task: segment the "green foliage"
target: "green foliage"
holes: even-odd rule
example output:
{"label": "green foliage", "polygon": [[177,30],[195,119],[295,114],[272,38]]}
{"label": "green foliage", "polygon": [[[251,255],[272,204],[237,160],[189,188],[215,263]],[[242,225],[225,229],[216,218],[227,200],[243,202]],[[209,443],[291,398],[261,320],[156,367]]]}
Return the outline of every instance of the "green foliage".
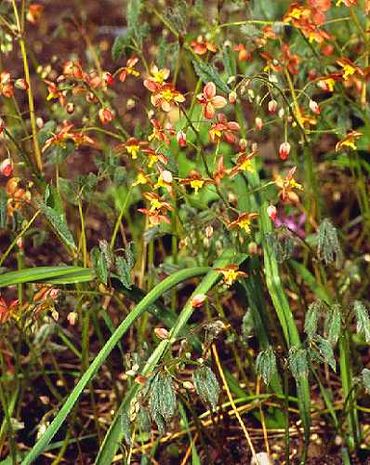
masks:
{"label": "green foliage", "polygon": [[336,345],[340,336],[342,328],[342,318],[341,305],[335,304],[330,307],[325,323],[327,338],[333,347]]}
{"label": "green foliage", "polygon": [[326,265],[333,263],[335,261],[337,266],[339,266],[342,260],[342,252],[341,247],[339,241],[337,230],[332,224],[329,219],[324,219],[321,223],[319,227],[318,234],[318,247],[317,249],[319,258],[324,261]]}
{"label": "green foliage", "polygon": [[258,374],[262,377],[266,385],[269,385],[273,377],[277,372],[276,356],[271,345],[268,348],[258,354],[256,361],[256,370]]}
{"label": "green foliage", "polygon": [[357,333],[363,335],[366,342],[370,344],[370,319],[369,312],[365,305],[360,301],[356,300],[353,305],[354,310],[356,318],[356,325]]}
{"label": "green foliage", "polygon": [[166,425],[172,418],[176,410],[176,396],[173,384],[172,377],[166,372],[159,371],[150,381],[149,394],[149,407],[151,416],[157,425],[159,430],[160,434],[164,434]]}
{"label": "green foliage", "polygon": [[333,349],[330,341],[326,339],[319,335],[315,335],[313,339],[313,343],[318,355],[319,360],[323,362],[328,364],[335,372],[336,369],[336,363]]}
{"label": "green foliage", "polygon": [[316,335],[317,331],[318,321],[320,313],[323,307],[323,306],[322,302],[317,300],[318,301],[315,301],[309,306],[305,317],[304,330],[309,338],[313,338]]}
{"label": "green foliage", "polygon": [[116,256],[115,263],[118,277],[125,288],[131,289],[132,281],[131,275],[131,271],[135,263],[135,254],[134,245],[132,241],[124,251],[124,256]]}
{"label": "green foliage", "polygon": [[219,73],[216,68],[212,65],[204,62],[200,60],[195,60],[195,58],[192,62],[195,71],[197,75],[203,82],[205,84],[208,82],[213,82],[219,89],[221,91],[225,93],[229,93],[231,89],[228,86],[221,78]]}
{"label": "green foliage", "polygon": [[370,394],[370,369],[364,368],[361,373],[362,379],[363,384],[367,392]]}
{"label": "green foliage", "polygon": [[5,190],[4,189],[0,189],[0,229],[6,227],[7,219],[7,195]]}
{"label": "green foliage", "polygon": [[217,379],[210,367],[204,365],[194,370],[193,375],[193,380],[195,388],[197,393],[205,404],[215,409],[217,406],[220,393],[220,387]]}
{"label": "green foliage", "polygon": [[309,370],[308,369],[308,364],[307,351],[303,347],[299,348],[293,346],[289,351],[289,355],[288,359],[289,365],[290,370],[294,378],[299,381],[305,378],[307,378]]}

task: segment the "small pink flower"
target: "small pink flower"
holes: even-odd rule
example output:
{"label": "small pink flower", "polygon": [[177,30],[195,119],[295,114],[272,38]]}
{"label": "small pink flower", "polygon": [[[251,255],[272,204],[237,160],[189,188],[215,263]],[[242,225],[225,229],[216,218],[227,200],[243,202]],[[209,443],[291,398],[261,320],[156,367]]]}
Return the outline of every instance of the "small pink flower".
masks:
{"label": "small pink flower", "polygon": [[203,106],[203,113],[204,117],[208,119],[212,119],[215,115],[217,109],[221,109],[227,105],[227,101],[224,97],[216,95],[216,85],[212,82],[208,82],[203,89],[203,93],[197,95],[197,99],[199,103]]}
{"label": "small pink flower", "polygon": [[288,158],[291,148],[291,144],[290,146],[289,142],[284,142],[280,145],[279,150],[279,156],[281,160],[285,160]]}

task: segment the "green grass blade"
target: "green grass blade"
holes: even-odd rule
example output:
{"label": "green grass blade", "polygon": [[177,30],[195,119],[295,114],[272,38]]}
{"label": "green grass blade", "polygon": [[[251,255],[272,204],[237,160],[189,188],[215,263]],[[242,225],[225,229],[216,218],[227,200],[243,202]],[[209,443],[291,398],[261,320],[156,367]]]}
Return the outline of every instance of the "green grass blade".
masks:
{"label": "green grass blade", "polygon": [[179,271],[170,276],[165,279],[149,292],[121,323],[90,365],[66,400],[56,416],[43,435],[37,442],[22,462],[22,465],[28,465],[35,461],[40,455],[60,428],[81,394],[117,344],[136,319],[140,316],[164,293],[181,282],[191,278],[205,274],[210,269],[206,267],[196,267]]}
{"label": "green grass blade", "polygon": [[[192,297],[197,294],[205,294],[216,284],[220,277],[220,273],[212,269],[203,279],[187,302],[180,314],[175,325],[170,332],[168,339],[161,341],[148,360],[142,372],[142,376],[146,376],[153,371],[165,353],[170,347],[173,342],[182,332],[187,322],[191,316],[194,310],[191,303]],[[123,439],[124,431],[123,432],[121,417],[122,413],[128,409],[132,400],[138,393],[141,388],[136,382],[131,388],[121,404],[105,437],[96,460],[96,465],[110,465]],[[238,264],[245,260],[246,256],[240,254],[236,257],[230,250],[226,250],[213,266],[221,268],[233,263]]]}
{"label": "green grass blade", "polygon": [[66,284],[90,281],[94,278],[94,274],[91,269],[75,266],[42,266],[44,267],[27,268],[17,271],[6,272],[6,273],[0,275],[0,288],[24,283],[44,281],[51,283]]}

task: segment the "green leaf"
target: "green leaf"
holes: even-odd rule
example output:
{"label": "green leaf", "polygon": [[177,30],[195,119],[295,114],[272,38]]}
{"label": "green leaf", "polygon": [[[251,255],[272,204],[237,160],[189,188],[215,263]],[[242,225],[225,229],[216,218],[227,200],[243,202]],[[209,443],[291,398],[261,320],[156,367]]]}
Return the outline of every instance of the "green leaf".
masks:
{"label": "green leaf", "polygon": [[321,223],[319,227],[318,234],[318,249],[317,249],[319,258],[324,261],[326,265],[333,263],[335,261],[337,266],[339,266],[341,262],[343,257],[341,247],[339,241],[337,230],[332,224],[329,219],[324,219]]}
{"label": "green leaf", "polygon": [[5,190],[4,189],[0,189],[0,229],[6,227],[7,221],[7,195]]}
{"label": "green leaf", "polygon": [[227,85],[221,78],[219,73],[215,67],[211,65],[200,60],[194,60],[192,61],[194,68],[197,75],[203,82],[205,84],[208,82],[212,82],[223,92],[228,94],[231,90]]}
{"label": "green leaf", "polygon": [[118,36],[115,38],[111,51],[112,59],[116,62],[121,58],[125,51],[125,48],[129,45],[131,37],[129,33],[127,32],[126,34]]}
{"label": "green leaf", "polygon": [[327,338],[331,345],[334,346],[337,344],[341,331],[342,327],[341,322],[341,307],[338,303],[331,306],[328,316],[327,316],[325,324],[326,328]]}
{"label": "green leaf", "polygon": [[116,258],[116,269],[118,277],[124,287],[130,289],[132,285],[131,272],[131,270],[125,258],[120,256],[119,256],[117,257]]}
{"label": "green leaf", "polygon": [[72,234],[69,229],[64,214],[61,214],[52,208],[45,205],[41,205],[41,210],[45,215],[55,231],[61,239],[65,244],[73,249],[76,249],[76,245]]}
{"label": "green leaf", "polygon": [[256,370],[259,376],[263,376],[262,377],[264,381],[267,386],[269,385],[273,377],[277,372],[276,356],[271,345],[265,350],[260,352],[257,357],[256,362]]}
{"label": "green leaf", "polygon": [[160,434],[164,434],[165,430],[165,425],[170,421],[174,414],[176,409],[176,396],[173,385],[172,378],[167,372],[158,372],[150,383],[149,392],[149,407],[151,416],[156,423],[158,427]]}
{"label": "green leaf", "polygon": [[56,267],[38,267],[8,272],[0,275],[0,288],[19,284],[36,282],[40,282],[64,284],[83,282],[94,280],[94,273],[92,269],[75,266],[58,266]]}
{"label": "green leaf", "polygon": [[293,376],[296,380],[300,380],[308,377],[308,368],[307,353],[306,349],[302,348],[292,347],[289,351],[289,355],[288,360],[290,369]]}
{"label": "green leaf", "polygon": [[317,347],[318,352],[321,360],[325,363],[329,364],[329,366],[334,370],[332,371],[336,371],[336,363],[334,354],[332,346],[329,340],[326,339],[319,335],[316,335],[314,341]]}
{"label": "green leaf", "polygon": [[220,391],[220,387],[217,379],[215,375],[212,370],[208,366],[204,365],[193,372],[193,380],[196,391],[202,400],[206,405],[210,405],[214,410],[216,407],[218,402]]}
{"label": "green leaf", "polygon": [[304,330],[308,337],[308,338],[312,338],[317,332],[317,327],[318,323],[319,313],[321,310],[323,305],[321,301],[318,300],[310,304],[305,317]]}
{"label": "green leaf", "polygon": [[96,247],[94,247],[91,251],[91,256],[92,262],[96,275],[100,282],[105,283],[103,284],[107,285],[108,277],[108,270],[107,261],[105,256],[102,252],[100,248]]}
{"label": "green leaf", "polygon": [[361,373],[362,379],[363,384],[367,392],[370,394],[370,369],[364,368]]}
{"label": "green leaf", "polygon": [[364,304],[360,301],[356,300],[353,306],[356,318],[357,323],[356,327],[357,333],[362,334],[364,337],[366,342],[370,344],[370,319],[368,310]]}

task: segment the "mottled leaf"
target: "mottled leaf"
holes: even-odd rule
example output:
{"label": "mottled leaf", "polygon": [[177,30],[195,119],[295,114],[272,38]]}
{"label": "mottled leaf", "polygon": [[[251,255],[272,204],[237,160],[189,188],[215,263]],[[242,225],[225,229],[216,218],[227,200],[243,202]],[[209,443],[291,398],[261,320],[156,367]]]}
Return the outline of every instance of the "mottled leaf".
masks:
{"label": "mottled leaf", "polygon": [[193,376],[193,380],[196,391],[204,403],[211,406],[214,410],[216,407],[218,402],[220,391],[220,387],[217,379],[214,373],[209,367],[204,365],[194,371]]}
{"label": "mottled leaf", "polygon": [[201,60],[193,60],[194,69],[197,75],[203,82],[205,84],[208,82],[213,82],[221,91],[225,93],[229,93],[230,89],[227,85],[221,78],[216,68],[210,64],[202,62]]}
{"label": "mottled leaf", "polygon": [[370,318],[368,310],[364,304],[360,301],[355,301],[353,306],[356,318],[356,328],[358,333],[364,336],[366,342],[370,343]]}
{"label": "mottled leaf", "polygon": [[176,397],[171,376],[165,372],[159,372],[154,377],[150,384],[149,399],[149,407],[151,416],[157,425],[160,433],[163,434],[165,430],[166,423],[173,417],[176,409]]}
{"label": "mottled leaf", "polygon": [[257,372],[263,379],[266,385],[269,385],[273,376],[277,373],[276,357],[274,352],[272,346],[270,346],[265,350],[260,352],[257,357],[256,364],[256,368]]}

